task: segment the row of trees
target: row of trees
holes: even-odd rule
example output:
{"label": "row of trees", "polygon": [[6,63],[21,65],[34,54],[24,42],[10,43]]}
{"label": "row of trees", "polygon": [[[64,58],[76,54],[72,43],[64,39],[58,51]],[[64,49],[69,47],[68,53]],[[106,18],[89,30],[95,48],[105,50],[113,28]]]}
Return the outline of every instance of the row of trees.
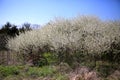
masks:
{"label": "row of trees", "polygon": [[3,50],[7,48],[5,46],[7,42],[7,38],[10,37],[15,37],[16,35],[20,35],[19,34],[29,30],[32,30],[31,26],[32,25],[28,23],[24,23],[21,28],[17,28],[19,27],[8,22],[4,25],[3,25],[1,29],[0,30],[0,50]]}

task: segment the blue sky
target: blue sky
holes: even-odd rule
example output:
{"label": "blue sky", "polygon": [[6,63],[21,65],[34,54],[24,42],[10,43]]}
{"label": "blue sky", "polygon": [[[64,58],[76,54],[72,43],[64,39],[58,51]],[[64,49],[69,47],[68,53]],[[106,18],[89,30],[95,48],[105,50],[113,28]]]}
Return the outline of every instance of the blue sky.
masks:
{"label": "blue sky", "polygon": [[42,25],[46,23],[50,20],[54,19],[54,17],[63,17],[67,18],[74,17],[78,15],[95,15],[99,17],[104,20],[111,19],[109,20],[120,19],[120,0],[0,0],[0,25],[4,24],[9,21],[10,22],[13,24],[15,24],[19,25],[25,23],[23,22],[28,22],[32,24],[40,24]]}

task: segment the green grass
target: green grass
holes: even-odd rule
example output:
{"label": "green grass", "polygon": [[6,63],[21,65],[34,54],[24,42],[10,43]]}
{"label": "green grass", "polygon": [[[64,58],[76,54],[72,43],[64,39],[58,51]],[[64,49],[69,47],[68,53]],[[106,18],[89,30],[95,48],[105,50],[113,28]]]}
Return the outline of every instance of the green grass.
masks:
{"label": "green grass", "polygon": [[[40,80],[44,80],[42,79],[46,78],[50,79],[49,78],[52,80],[69,80],[69,77],[68,76],[70,72],[70,70],[67,70],[67,73],[66,71],[66,67],[67,69],[69,68],[67,66],[63,66],[65,67],[65,70],[64,70],[61,72],[59,68],[61,66],[59,65],[60,66],[55,66],[49,65],[41,67],[31,67],[26,65],[16,66],[4,66],[0,65],[0,80],[24,80],[22,79],[29,80],[38,80],[36,79],[40,78]],[[116,70],[117,70],[117,67],[119,67],[119,64],[112,64],[108,62],[97,61],[96,64],[96,68],[95,66],[93,70],[98,72],[99,75],[101,75],[99,76],[103,78],[103,80],[106,78]],[[95,64],[92,62],[84,62],[80,64],[82,65],[80,66],[85,66],[90,68]],[[61,68],[62,70],[62,65]]]}
{"label": "green grass", "polygon": [[20,71],[19,70],[17,67],[13,66],[0,66],[0,77],[4,78],[5,77],[6,77],[10,75],[18,75]]}
{"label": "green grass", "polygon": [[31,77],[29,78],[34,78],[43,77],[41,78],[48,77],[52,77],[56,74],[57,70],[54,66],[50,66],[36,67],[22,66],[1,66],[0,64],[0,79],[3,79],[1,80],[5,79],[8,80],[6,79],[11,79],[12,80],[13,77],[13,80],[15,79],[16,80],[20,78]]}
{"label": "green grass", "polygon": [[56,80],[69,80],[68,76],[66,75],[58,74],[54,77],[56,77]]}
{"label": "green grass", "polygon": [[28,76],[35,77],[42,77],[40,76],[44,77],[49,76],[53,76],[56,71],[55,68],[54,68],[51,66],[45,66],[40,68],[38,67],[30,67],[26,73]]}

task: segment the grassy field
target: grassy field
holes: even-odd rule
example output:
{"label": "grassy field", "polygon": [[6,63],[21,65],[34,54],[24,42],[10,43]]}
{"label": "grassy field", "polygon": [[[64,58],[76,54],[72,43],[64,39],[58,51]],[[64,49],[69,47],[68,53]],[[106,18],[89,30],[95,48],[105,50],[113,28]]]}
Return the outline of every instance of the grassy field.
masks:
{"label": "grassy field", "polygon": [[31,67],[27,65],[11,66],[2,66],[1,64],[0,69],[0,79],[3,80],[92,80],[90,79],[95,80],[119,80],[120,78],[120,74],[119,70],[116,70],[117,67],[118,69],[119,64],[112,64],[112,65],[109,63],[104,63],[104,64],[99,61],[98,63],[97,61],[97,66],[93,69],[92,67],[93,65],[89,63],[88,62],[85,66],[85,63],[83,67],[83,65],[76,68],[72,68],[68,65],[69,64],[63,63],[59,65],[51,65],[40,67]]}

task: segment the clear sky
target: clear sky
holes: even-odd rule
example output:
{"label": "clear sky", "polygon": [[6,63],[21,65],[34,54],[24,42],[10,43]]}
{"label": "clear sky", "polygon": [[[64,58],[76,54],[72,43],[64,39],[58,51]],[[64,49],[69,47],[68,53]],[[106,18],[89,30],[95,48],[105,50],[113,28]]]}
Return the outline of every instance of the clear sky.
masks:
{"label": "clear sky", "polygon": [[74,17],[80,14],[81,15],[95,15],[99,17],[104,20],[109,19],[113,20],[114,19],[120,19],[120,0],[0,0],[0,25],[3,24],[4,24],[9,21],[10,23],[19,25],[25,23],[23,22],[28,22],[32,24],[41,24],[41,25],[46,23],[50,20],[54,19],[54,17],[64,17],[68,18],[70,17]]}

